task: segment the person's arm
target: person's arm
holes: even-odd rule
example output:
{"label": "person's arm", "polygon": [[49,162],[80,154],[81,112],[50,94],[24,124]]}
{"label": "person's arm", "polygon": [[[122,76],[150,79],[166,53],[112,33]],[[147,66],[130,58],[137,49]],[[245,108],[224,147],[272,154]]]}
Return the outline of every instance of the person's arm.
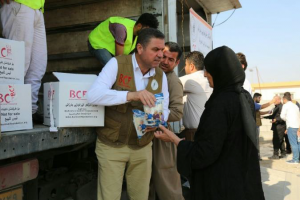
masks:
{"label": "person's arm", "polygon": [[115,23],[111,23],[109,26],[110,31],[113,36],[115,39],[115,56],[122,55],[123,55],[124,51],[124,44],[127,36],[127,32],[126,27],[122,24]]}
{"label": "person's arm", "polygon": [[286,121],[286,116],[287,108],[286,110],[286,105],[287,104],[283,105],[281,112],[280,117],[282,120]]}
{"label": "person's arm", "polygon": [[[191,168],[183,165],[188,165],[192,168],[197,169],[203,168],[208,166],[215,162],[219,156],[222,150],[225,139],[227,135],[228,129],[228,114],[225,110],[225,106],[221,103],[213,106],[215,107],[208,112],[210,112],[205,119],[206,122],[211,122],[205,124],[205,128],[201,129],[201,125],[198,129],[196,134],[198,134],[202,131],[206,131],[199,136],[198,140],[194,142],[188,141],[183,140],[179,138],[172,132],[163,127],[159,128],[163,131],[156,131],[154,136],[164,141],[170,141],[178,146],[177,150],[177,161],[179,168],[178,170],[181,171],[180,167],[184,168],[183,171]],[[183,174],[187,174],[184,171]],[[213,121],[215,123],[210,123]]]}
{"label": "person's arm", "polygon": [[168,120],[168,122],[173,122],[178,121],[182,118],[183,114],[183,87],[180,80],[176,77],[170,77],[168,80],[169,98],[169,108],[170,112]]}
{"label": "person's arm", "polygon": [[97,78],[88,91],[87,96],[87,101],[92,104],[97,105],[107,106],[118,105],[123,104],[129,101],[141,101],[144,105],[148,105],[152,107],[155,103],[155,99],[154,95],[146,90],[139,91],[137,92],[119,91],[111,89],[116,80],[117,75],[118,71],[118,64],[116,59],[112,58],[104,67]]}
{"label": "person's arm", "polygon": [[169,98],[168,85],[167,78],[164,72],[163,74],[162,88],[162,92],[164,97],[163,111],[164,117],[164,121],[168,121],[169,113],[170,113],[169,108]]}
{"label": "person's arm", "polygon": [[260,111],[261,116],[262,115],[269,114],[270,111]]}
{"label": "person's arm", "polygon": [[261,104],[261,109],[263,109],[270,106],[271,105],[275,102],[275,98],[274,97],[271,101],[262,105]]}
{"label": "person's arm", "polygon": [[117,42],[115,45],[115,56],[122,55],[124,52],[124,45],[119,45]]}

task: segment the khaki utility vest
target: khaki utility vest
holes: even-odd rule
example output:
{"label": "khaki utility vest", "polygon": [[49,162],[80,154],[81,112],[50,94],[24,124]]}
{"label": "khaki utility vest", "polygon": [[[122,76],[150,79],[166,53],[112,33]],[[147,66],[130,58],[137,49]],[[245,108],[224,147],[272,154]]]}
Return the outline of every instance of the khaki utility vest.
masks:
{"label": "khaki utility vest", "polygon": [[[122,147],[127,145],[132,149],[138,149],[149,144],[152,140],[154,136],[153,132],[146,133],[141,139],[138,139],[135,127],[133,123],[133,114],[132,109],[138,109],[143,111],[143,104],[139,101],[134,101],[115,106],[105,106],[105,122],[104,127],[97,128],[97,133],[99,141],[100,140],[105,144],[114,147]],[[112,87],[112,89],[120,91],[126,91],[135,92],[136,90],[132,60],[132,55],[122,55],[116,57],[118,64],[118,72],[116,81]],[[149,78],[149,81],[146,90],[154,94],[161,93],[162,91],[162,85],[163,71],[159,68],[155,68],[155,75]],[[152,82],[158,83],[158,87],[153,89],[151,86]]]}
{"label": "khaki utility vest", "polygon": [[258,126],[262,126],[261,116],[260,111],[256,111],[256,125]]}

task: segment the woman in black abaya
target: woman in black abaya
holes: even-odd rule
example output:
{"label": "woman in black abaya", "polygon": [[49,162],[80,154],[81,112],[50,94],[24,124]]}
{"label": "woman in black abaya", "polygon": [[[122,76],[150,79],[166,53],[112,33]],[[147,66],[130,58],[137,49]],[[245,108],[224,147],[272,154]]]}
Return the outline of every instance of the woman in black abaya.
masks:
{"label": "woman in black abaya", "polygon": [[214,88],[213,93],[207,102],[203,113],[193,142],[180,139],[170,131],[160,126],[162,131],[158,131],[154,134],[157,138],[177,144],[177,165],[179,173],[189,178],[191,187],[191,195],[193,200],[264,200],[261,179],[257,148],[255,144],[256,132],[254,117],[254,108],[253,101],[249,93],[242,88],[245,78],[245,74],[238,59],[235,54],[230,48],[223,46],[211,51],[205,58],[204,62],[205,66],[205,74],[209,81],[210,86]]}

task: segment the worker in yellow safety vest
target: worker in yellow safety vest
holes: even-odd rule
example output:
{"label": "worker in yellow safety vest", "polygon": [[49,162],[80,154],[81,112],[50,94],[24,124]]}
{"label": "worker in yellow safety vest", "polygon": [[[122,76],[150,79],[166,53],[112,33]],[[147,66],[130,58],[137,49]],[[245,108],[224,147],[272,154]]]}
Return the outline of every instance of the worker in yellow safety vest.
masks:
{"label": "worker in yellow safety vest", "polygon": [[47,49],[44,18],[43,14],[45,1],[46,0],[0,0],[1,6],[0,13],[1,17],[1,24],[3,29],[2,34],[4,38],[12,40],[20,41],[24,41],[25,45],[25,55],[24,84],[31,84],[32,100],[32,112],[33,122],[42,124],[43,120],[42,116],[37,113],[38,108],[37,104],[38,98],[38,94],[41,84],[41,80],[45,73],[47,64]]}
{"label": "worker in yellow safety vest", "polygon": [[104,66],[112,57],[124,54],[124,55],[128,55],[135,49],[137,38],[138,32],[144,28],[153,28],[157,29],[158,25],[158,21],[154,15],[147,13],[143,13],[137,21],[121,17],[111,17],[107,19],[101,23],[89,34],[88,45],[89,50],[91,54],[95,56],[100,62],[102,66],[101,66],[100,72]]}

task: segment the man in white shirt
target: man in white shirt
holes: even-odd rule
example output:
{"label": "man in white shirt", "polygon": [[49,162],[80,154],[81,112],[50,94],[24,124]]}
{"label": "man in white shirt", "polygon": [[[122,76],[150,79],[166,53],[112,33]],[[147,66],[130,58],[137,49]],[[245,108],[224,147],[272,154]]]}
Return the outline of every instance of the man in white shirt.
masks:
{"label": "man in white shirt", "polygon": [[[243,69],[244,69],[245,72],[246,70],[248,65],[247,63],[246,56],[242,53],[240,52],[236,54],[241,64]],[[252,91],[251,84],[247,78],[246,77],[243,85],[243,88],[249,92],[252,97]]]}
{"label": "man in white shirt", "polygon": [[134,55],[126,55],[114,57],[106,64],[96,80],[88,92],[87,97],[88,102],[92,104],[105,106],[105,126],[97,128],[97,134],[96,153],[98,161],[98,200],[120,199],[124,173],[126,167],[126,178],[128,195],[130,199],[144,200],[148,200],[152,163],[152,142],[154,129],[146,129],[146,133],[139,140],[133,122],[133,114],[132,109],[136,109],[143,110],[143,105],[154,106],[156,100],[153,94],[162,92],[164,96],[164,105],[163,110],[164,120],[167,121],[169,113],[168,107],[169,101],[169,97],[166,74],[158,67],[162,59],[165,45],[164,36],[159,30],[148,28],[142,30],[138,36],[136,49]]}
{"label": "man in white shirt", "polygon": [[292,148],[293,155],[293,159],[288,161],[287,162],[287,163],[292,164],[298,164],[299,162],[300,147],[300,143],[298,142],[297,133],[298,129],[299,131],[300,125],[299,121],[300,115],[299,110],[296,104],[294,104],[291,100],[291,96],[287,94],[286,93],[283,97],[283,103],[284,103],[280,117],[285,121],[286,121],[287,133],[290,144]]}
{"label": "man in white shirt", "polygon": [[203,54],[197,51],[192,52],[188,53],[185,59],[185,71],[186,75],[179,78],[183,84],[184,98],[184,105],[183,124],[185,128],[182,134],[188,140],[193,140],[194,136],[200,120],[200,118],[205,108],[205,104],[208,99],[212,93],[212,89],[209,85],[208,81],[206,77],[204,77],[204,58]]}

